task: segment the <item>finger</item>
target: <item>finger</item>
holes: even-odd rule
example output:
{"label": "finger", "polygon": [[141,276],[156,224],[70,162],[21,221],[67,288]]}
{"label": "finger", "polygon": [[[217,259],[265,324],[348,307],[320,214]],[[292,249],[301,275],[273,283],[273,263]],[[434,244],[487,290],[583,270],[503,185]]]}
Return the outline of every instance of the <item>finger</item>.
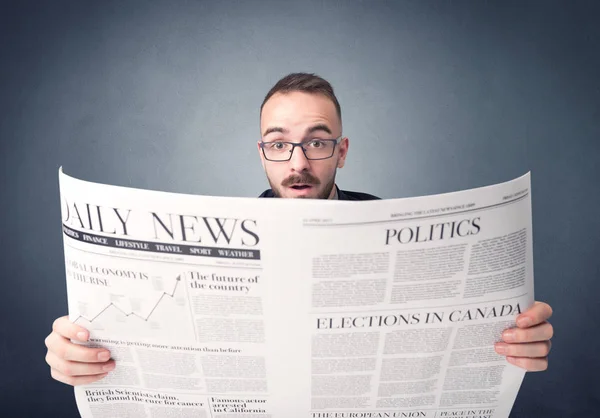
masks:
{"label": "finger", "polygon": [[553,326],[549,323],[545,323],[526,329],[514,328],[505,330],[502,334],[502,340],[507,343],[527,343],[550,340],[553,336]]}
{"label": "finger", "polygon": [[67,376],[63,374],[57,370],[51,368],[51,376],[56,380],[65,384],[73,386],[88,384],[92,383],[99,380],[103,378],[107,375],[106,373],[97,375],[89,376],[83,376],[79,377]]}
{"label": "finger", "polygon": [[54,321],[52,329],[55,332],[66,338],[77,340],[83,342],[87,341],[89,337],[89,332],[84,328],[69,321],[67,316],[62,316],[64,317],[59,318]]}
{"label": "finger", "polygon": [[548,367],[548,358],[534,358],[512,357],[507,357],[507,361],[512,364],[519,367],[531,372],[542,371],[546,370]]}
{"label": "finger", "polygon": [[498,354],[514,357],[518,357],[539,358],[548,356],[551,348],[551,341],[543,341],[545,342],[540,342],[524,344],[511,344],[499,343],[495,345],[495,349]]}
{"label": "finger", "polygon": [[519,315],[516,320],[517,326],[520,328],[526,328],[534,326],[542,323],[546,321],[551,317],[553,312],[552,308],[548,304],[541,302],[535,302],[534,305],[524,312]]}
{"label": "finger", "polygon": [[112,371],[115,367],[115,361],[110,361],[103,363],[83,363],[65,360],[57,356],[53,353],[49,351],[46,356],[46,361],[51,368],[58,371],[63,375],[73,377],[103,374]]}
{"label": "finger", "polygon": [[47,337],[45,342],[49,352],[52,352],[61,359],[86,363],[92,363],[105,362],[110,359],[110,353],[107,349],[101,348],[94,348],[72,343],[72,342],[67,339],[62,337],[58,334],[53,332]]}

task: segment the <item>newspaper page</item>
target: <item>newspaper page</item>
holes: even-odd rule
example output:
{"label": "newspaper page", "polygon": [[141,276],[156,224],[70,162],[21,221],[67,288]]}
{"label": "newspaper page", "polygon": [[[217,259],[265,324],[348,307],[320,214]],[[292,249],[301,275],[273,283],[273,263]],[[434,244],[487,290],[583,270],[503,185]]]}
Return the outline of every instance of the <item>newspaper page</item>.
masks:
{"label": "newspaper page", "polygon": [[283,351],[295,353],[299,361],[292,363],[284,373],[294,376],[303,376],[296,390],[311,396],[290,398],[294,410],[310,410],[310,417],[508,417],[525,372],[510,364],[493,350],[503,330],[515,326],[515,317],[533,304],[533,279],[530,180],[528,174],[514,181],[485,188],[427,197],[369,202],[341,202],[329,205],[315,204],[312,211],[289,200],[282,201],[280,211],[289,213],[299,226],[289,223],[295,235],[285,234],[278,238],[279,246],[293,250],[276,254],[277,260],[265,259],[265,276],[286,274],[286,282],[274,280],[272,284],[282,303],[277,309],[287,326],[298,334]]}
{"label": "newspaper page", "polygon": [[265,313],[262,306],[266,291],[262,269],[262,240],[258,227],[256,207],[251,200],[214,198],[169,194],[100,185],[76,180],[61,173],[60,180],[65,259],[70,320],[90,330],[91,345],[109,348],[117,368],[97,384],[75,387],[76,399],[81,416],[85,418],[156,417],[230,417],[230,411],[244,410],[243,416],[270,416],[268,404]]}
{"label": "newspaper page", "polygon": [[530,185],[529,175],[498,185],[448,194],[405,199],[353,202],[283,199],[222,198],[176,194],[88,183],[60,174],[64,245],[70,319],[90,330],[92,345],[109,348],[118,366],[100,382],[74,388],[79,410],[83,418],[154,417],[264,418],[269,417],[508,417],[525,372],[495,353],[493,347],[504,329],[514,326],[514,318],[533,303],[533,278]]}

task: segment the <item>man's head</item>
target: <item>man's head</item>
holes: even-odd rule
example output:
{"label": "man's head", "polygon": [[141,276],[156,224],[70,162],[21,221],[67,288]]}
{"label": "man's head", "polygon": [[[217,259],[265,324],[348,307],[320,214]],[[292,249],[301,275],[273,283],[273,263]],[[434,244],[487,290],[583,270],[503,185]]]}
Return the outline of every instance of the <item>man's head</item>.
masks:
{"label": "man's head", "polygon": [[[262,140],[258,142],[258,149],[269,183],[276,196],[286,198],[317,198],[326,199],[335,196],[335,182],[336,170],[344,166],[349,144],[348,139],[342,136],[341,109],[331,85],[325,80],[313,74],[301,73],[292,73],[279,80],[267,94],[261,106],[260,125]],[[303,147],[284,144],[279,142],[303,143]]]}

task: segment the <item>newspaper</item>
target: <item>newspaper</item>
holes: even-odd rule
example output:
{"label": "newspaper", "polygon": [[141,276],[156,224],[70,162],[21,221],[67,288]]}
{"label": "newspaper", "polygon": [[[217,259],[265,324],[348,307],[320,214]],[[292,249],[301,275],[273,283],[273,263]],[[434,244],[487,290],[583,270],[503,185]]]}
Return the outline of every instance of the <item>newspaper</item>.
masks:
{"label": "newspaper", "polygon": [[356,202],[292,199],[229,198],[186,195],[95,184],[71,178],[59,171],[69,312],[70,320],[90,330],[90,345],[109,348],[118,366],[98,383],[75,387],[76,402],[83,418],[155,417],[266,418],[470,417],[508,417],[525,372],[507,362],[493,347],[504,329],[515,326],[515,317],[534,303],[530,184],[529,174],[507,183],[459,192],[414,198]]}

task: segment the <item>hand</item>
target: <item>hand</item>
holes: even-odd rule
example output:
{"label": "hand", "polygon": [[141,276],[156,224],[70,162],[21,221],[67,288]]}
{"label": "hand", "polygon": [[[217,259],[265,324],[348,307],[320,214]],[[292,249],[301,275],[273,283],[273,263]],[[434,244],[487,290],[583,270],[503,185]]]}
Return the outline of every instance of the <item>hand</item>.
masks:
{"label": "hand", "polygon": [[496,343],[495,349],[498,354],[507,356],[507,361],[528,371],[543,371],[547,369],[548,365],[548,359],[547,357],[551,347],[551,339],[553,335],[553,326],[546,321],[552,316],[552,309],[548,304],[536,301],[532,307],[519,315],[516,320],[517,327],[505,330],[502,335],[503,342]]}
{"label": "hand", "polygon": [[110,352],[102,348],[92,348],[72,343],[70,339],[85,342],[89,337],[89,332],[84,328],[69,322],[67,315],[54,321],[53,330],[45,340],[48,351],[46,357],[46,361],[51,368],[51,376],[58,381],[73,386],[92,383],[106,376],[115,366],[114,360],[110,360]]}

